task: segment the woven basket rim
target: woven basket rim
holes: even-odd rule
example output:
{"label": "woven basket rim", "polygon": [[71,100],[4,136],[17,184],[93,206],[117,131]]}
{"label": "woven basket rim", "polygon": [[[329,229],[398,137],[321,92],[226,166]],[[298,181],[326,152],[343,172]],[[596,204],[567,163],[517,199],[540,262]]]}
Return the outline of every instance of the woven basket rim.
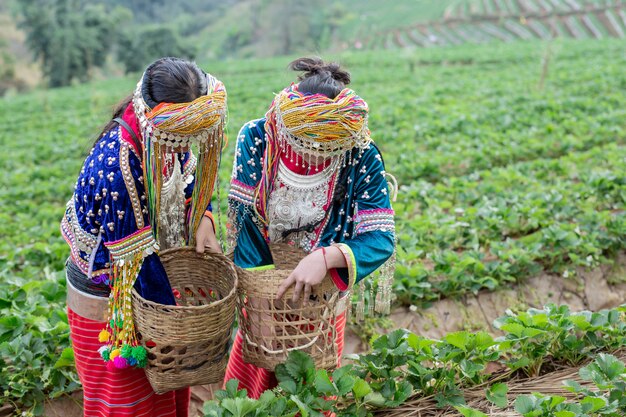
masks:
{"label": "woven basket rim", "polygon": [[[215,252],[206,252],[201,255],[205,257],[207,256],[217,258],[222,258],[234,273],[234,285],[228,294],[221,299],[205,305],[197,306],[190,306],[168,305],[158,303],[144,298],[133,288],[132,292],[133,296],[145,303],[152,306],[165,306],[169,309],[172,309],[180,311],[200,311],[206,309],[211,309],[222,304],[227,302],[231,298],[237,297],[238,281],[238,275],[233,263],[225,255]],[[197,253],[193,247],[186,246],[186,247],[171,248],[163,251],[158,255],[162,255],[180,251]]]}

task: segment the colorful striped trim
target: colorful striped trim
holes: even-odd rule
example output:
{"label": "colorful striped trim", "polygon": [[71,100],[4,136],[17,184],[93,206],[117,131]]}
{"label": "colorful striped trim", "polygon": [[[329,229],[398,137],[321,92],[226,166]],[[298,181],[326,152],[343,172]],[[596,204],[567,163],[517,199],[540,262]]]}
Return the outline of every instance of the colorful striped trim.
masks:
{"label": "colorful striped trim", "polygon": [[243,183],[237,180],[232,180],[228,198],[232,200],[240,202],[246,205],[254,205],[255,187],[250,186]]}
{"label": "colorful striped trim", "polygon": [[394,209],[375,209],[373,210],[365,210],[357,212],[355,219],[356,224],[355,231],[355,236],[366,232],[373,231],[394,232],[395,228],[394,215]]}
{"label": "colorful striped trim", "polygon": [[346,261],[347,266],[348,270],[348,280],[347,289],[352,288],[356,282],[357,274],[357,265],[355,257],[353,252],[349,245],[342,243],[337,243],[332,245],[340,249]]}
{"label": "colorful striped trim", "polygon": [[151,226],[147,226],[122,239],[116,241],[105,243],[105,245],[109,251],[113,260],[116,261],[125,259],[143,251],[150,250],[157,247],[156,241],[153,236]]}

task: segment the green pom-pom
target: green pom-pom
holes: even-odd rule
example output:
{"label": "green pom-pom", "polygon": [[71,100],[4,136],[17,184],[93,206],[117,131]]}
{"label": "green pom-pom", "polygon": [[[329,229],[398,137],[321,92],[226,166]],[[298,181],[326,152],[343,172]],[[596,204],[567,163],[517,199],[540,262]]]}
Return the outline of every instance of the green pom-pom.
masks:
{"label": "green pom-pom", "polygon": [[143,358],[145,359],[139,360],[137,361],[137,365],[135,365],[139,368],[145,368],[147,364],[147,358]]}
{"label": "green pom-pom", "polygon": [[110,349],[106,348],[101,351],[101,355],[104,361],[109,361],[110,357]]}
{"label": "green pom-pom", "polygon": [[147,358],[147,353],[146,349],[142,346],[136,346],[132,348],[132,351],[131,356],[136,359],[138,363],[145,362]]}
{"label": "green pom-pom", "polygon": [[115,323],[114,319],[111,319],[109,323],[111,329],[114,329],[115,327]]}
{"label": "green pom-pom", "polygon": [[130,358],[132,355],[133,348],[129,345],[128,344],[124,344],[120,350],[120,356],[126,359]]}

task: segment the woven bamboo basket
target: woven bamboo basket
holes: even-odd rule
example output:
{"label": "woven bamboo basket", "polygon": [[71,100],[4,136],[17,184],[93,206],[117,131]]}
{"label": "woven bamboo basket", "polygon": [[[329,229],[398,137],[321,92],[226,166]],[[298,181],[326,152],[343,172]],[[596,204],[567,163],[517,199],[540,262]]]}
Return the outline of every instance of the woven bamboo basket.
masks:
{"label": "woven bamboo basket", "polygon": [[152,388],[158,394],[188,386],[199,385],[221,382],[224,376],[228,358],[236,307],[236,290],[238,278],[233,263],[224,256],[212,253],[197,254],[192,247],[167,249],[159,254],[177,299],[177,306],[157,304],[143,298],[133,290],[133,314],[140,341],[146,347],[148,354],[148,365],[145,371]]}
{"label": "woven bamboo basket", "polygon": [[335,323],[338,315],[339,291],[329,277],[313,290],[310,298],[305,304],[302,299],[292,302],[293,285],[280,300],[275,300],[278,288],[283,280],[288,277],[300,260],[306,255],[303,251],[284,244],[275,244],[270,247],[276,269],[256,271],[238,270],[240,280],[238,300],[239,322],[243,340],[243,354],[245,362],[270,370],[279,364],[285,362],[290,351],[299,350],[310,355],[318,368],[332,369],[337,366],[337,348]]}

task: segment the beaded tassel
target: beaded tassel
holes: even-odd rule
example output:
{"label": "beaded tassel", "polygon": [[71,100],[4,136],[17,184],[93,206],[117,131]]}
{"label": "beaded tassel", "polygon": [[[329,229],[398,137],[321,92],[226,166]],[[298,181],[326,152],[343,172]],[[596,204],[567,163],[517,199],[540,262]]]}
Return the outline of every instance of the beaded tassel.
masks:
{"label": "beaded tassel", "polygon": [[392,255],[380,268],[380,276],[378,282],[378,287],[376,293],[375,312],[382,314],[389,314],[390,310],[392,294],[392,288],[395,271],[396,259],[396,251],[394,247],[394,251]]}
{"label": "beaded tassel", "polygon": [[188,245],[195,246],[195,233],[212,198],[218,173],[221,157],[221,152],[223,141],[223,122],[213,132],[208,141],[200,144],[199,156],[196,171],[196,184],[193,189],[188,238]]}
{"label": "beaded tassel", "polygon": [[99,335],[99,342],[107,343],[98,350],[108,367],[122,369],[131,366],[142,368],[147,365],[147,353],[144,347],[139,344],[132,316],[132,291],[134,283],[141,267],[144,256],[143,252],[139,252],[126,259],[118,261],[113,264],[111,272],[112,282],[109,303],[109,320],[106,327]]}
{"label": "beaded tassel", "polygon": [[362,322],[365,318],[365,294],[366,290],[364,280],[359,283],[357,294],[358,299],[356,307],[356,322]]}

